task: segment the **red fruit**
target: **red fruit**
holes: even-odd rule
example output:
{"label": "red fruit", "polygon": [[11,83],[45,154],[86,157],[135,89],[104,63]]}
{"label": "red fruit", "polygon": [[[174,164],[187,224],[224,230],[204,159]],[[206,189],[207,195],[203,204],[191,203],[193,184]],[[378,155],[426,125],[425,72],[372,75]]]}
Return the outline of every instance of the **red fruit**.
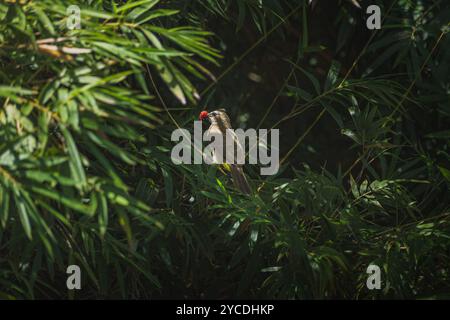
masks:
{"label": "red fruit", "polygon": [[202,121],[208,117],[208,112],[206,111],[202,111],[199,116],[199,119]]}

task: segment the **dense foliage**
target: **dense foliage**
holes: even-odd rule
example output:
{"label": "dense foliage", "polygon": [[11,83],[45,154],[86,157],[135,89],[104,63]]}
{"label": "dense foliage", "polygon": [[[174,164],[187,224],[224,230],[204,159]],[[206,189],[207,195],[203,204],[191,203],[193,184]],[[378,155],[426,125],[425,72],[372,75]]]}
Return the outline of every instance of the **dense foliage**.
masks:
{"label": "dense foliage", "polygon": [[[359,1],[191,0],[167,1],[81,0],[81,28],[69,30],[67,8],[75,2],[63,0],[8,0],[0,3],[0,298],[274,298],[303,299],[336,298],[448,298],[450,294],[450,222],[449,218],[450,150],[450,41],[449,37],[450,3],[446,0]],[[200,111],[226,108],[236,128],[280,128],[281,169],[276,176],[260,176],[258,166],[244,167],[256,194],[248,196],[236,192],[228,176],[212,165],[174,165],[170,159],[171,133],[177,127],[192,129]],[[366,28],[366,7],[372,3],[381,6],[382,29],[373,31]],[[66,290],[67,265],[78,264],[82,271],[82,290]],[[366,268],[372,263],[381,267],[382,290],[368,290]],[[238,225],[249,218],[250,227],[241,233]]]}

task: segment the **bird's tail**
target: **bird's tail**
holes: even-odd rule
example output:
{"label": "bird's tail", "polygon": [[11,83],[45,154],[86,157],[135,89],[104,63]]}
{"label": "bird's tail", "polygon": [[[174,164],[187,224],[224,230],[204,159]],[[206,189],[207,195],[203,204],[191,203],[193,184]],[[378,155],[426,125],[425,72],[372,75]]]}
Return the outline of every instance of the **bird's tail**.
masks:
{"label": "bird's tail", "polygon": [[240,190],[243,193],[247,194],[251,194],[252,192],[251,188],[243,171],[243,167],[235,165],[231,165],[231,174],[233,182],[236,188]]}

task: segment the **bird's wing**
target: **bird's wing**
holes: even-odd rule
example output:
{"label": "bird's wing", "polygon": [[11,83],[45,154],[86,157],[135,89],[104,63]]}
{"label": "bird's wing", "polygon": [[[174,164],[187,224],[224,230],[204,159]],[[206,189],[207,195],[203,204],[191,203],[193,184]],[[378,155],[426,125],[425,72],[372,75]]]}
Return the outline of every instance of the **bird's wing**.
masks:
{"label": "bird's wing", "polygon": [[[205,137],[209,139],[211,142],[215,140],[211,137],[214,137],[219,135],[223,135],[220,129],[217,125],[212,124],[205,133]],[[220,152],[216,152],[218,151],[214,149],[209,156],[211,156],[212,162],[216,164],[223,163],[225,159],[221,161],[221,157]],[[225,142],[223,138],[223,145]]]}
{"label": "bird's wing", "polygon": [[[229,158],[230,159],[234,159],[234,164],[239,165],[241,165],[245,163],[245,151],[238,138],[238,137],[234,131],[235,130],[228,130],[228,134],[232,139],[231,143],[227,141],[228,144],[234,144],[234,146],[226,149],[226,154]],[[238,155],[242,155],[243,158],[241,164],[238,164]]]}
{"label": "bird's wing", "polygon": [[[219,126],[212,124],[206,132],[206,136],[209,140],[211,136],[222,135],[222,139],[223,139],[222,143],[223,149],[221,154],[219,151],[213,154],[214,163],[222,163],[227,162],[226,159],[233,159],[233,164],[241,166],[245,161],[245,151],[242,146],[234,130],[227,130],[226,133],[222,132]],[[243,158],[241,164],[238,164],[237,158],[240,153]],[[228,136],[232,138],[229,142],[227,139]],[[223,159],[224,160],[220,161],[222,153],[223,155]]]}

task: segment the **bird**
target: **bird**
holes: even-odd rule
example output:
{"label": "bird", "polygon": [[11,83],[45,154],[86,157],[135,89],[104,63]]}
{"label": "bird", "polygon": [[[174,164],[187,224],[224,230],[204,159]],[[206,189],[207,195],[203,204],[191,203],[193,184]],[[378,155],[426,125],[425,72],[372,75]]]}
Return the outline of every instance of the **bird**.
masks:
{"label": "bird", "polygon": [[[205,134],[208,137],[220,134],[223,138],[223,149],[226,153],[231,151],[226,148],[226,129],[232,129],[231,122],[224,108],[209,112],[205,111],[200,112],[199,119],[203,121],[208,118],[210,125]],[[252,191],[245,174],[243,170],[243,165],[237,164],[236,155],[233,147],[232,153],[233,151],[234,163],[229,164],[224,162],[224,168],[229,168],[234,186],[244,194],[251,195]],[[231,136],[236,147],[237,148],[242,150],[242,147],[236,135],[231,131]]]}

